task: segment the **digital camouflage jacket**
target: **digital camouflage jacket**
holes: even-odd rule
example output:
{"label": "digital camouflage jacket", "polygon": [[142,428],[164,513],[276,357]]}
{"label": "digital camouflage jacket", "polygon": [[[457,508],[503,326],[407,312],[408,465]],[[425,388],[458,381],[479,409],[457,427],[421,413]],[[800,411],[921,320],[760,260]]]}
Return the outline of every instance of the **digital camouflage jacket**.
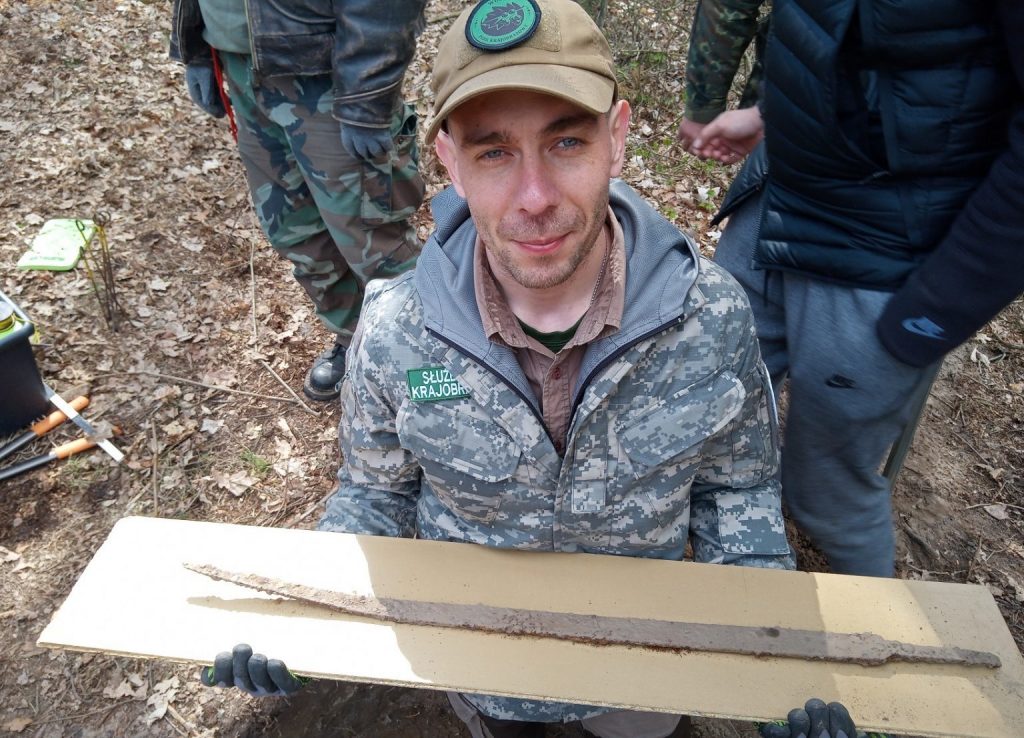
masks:
{"label": "digital camouflage jacket", "polygon": [[[476,232],[466,203],[448,188],[432,204],[437,229],[424,248],[415,271],[390,281],[371,281],[351,350],[342,395],[340,485],[328,503],[320,529],[465,542],[505,548],[612,554],[682,560],[689,540],[696,561],[780,568],[793,567],[781,514],[776,429],[770,384],[759,355],[751,313],[744,292],[725,271],[698,256],[695,245],[618,180],[611,188],[611,207],[625,234],[627,266],[626,299],[621,330],[588,346],[577,387],[564,458],[559,456],[542,422],[538,404],[512,351],[485,338],[474,294],[473,255]],[[578,719],[604,710],[542,702],[470,696],[471,700],[494,718],[548,721]]]}
{"label": "digital camouflage jacket", "polygon": [[[423,24],[424,0],[307,0],[301,4],[284,3],[273,0],[245,0],[252,50],[252,65],[257,76],[331,74],[335,92],[334,115],[339,121],[371,127],[389,127],[395,110],[403,77],[415,51],[416,37]],[[198,0],[174,0],[170,56],[187,64],[210,57],[210,49],[202,37],[203,21]]]}

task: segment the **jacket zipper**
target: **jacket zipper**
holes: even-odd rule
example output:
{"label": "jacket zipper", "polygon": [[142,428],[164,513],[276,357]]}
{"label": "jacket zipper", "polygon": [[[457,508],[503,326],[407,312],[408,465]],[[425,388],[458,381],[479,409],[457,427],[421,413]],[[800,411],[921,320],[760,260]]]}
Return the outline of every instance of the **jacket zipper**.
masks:
{"label": "jacket zipper", "polygon": [[183,29],[185,9],[183,7],[184,0],[177,0],[177,11],[176,19],[177,49],[183,63],[187,65],[192,60],[185,57],[186,53],[183,48]]}
{"label": "jacket zipper", "polygon": [[[686,315],[679,315],[618,348],[599,362],[597,366],[588,374],[581,386],[573,403],[570,418],[574,417],[588,386],[597,374],[641,341],[646,340],[685,320]],[[554,441],[542,417],[530,399],[516,387],[503,375],[477,355],[432,329],[428,327],[426,331],[443,343],[464,354],[489,371],[527,404],[554,446]]]}
{"label": "jacket zipper", "polygon": [[244,0],[244,8],[246,19],[246,23],[248,31],[251,61],[251,65],[253,70],[254,81],[258,80],[259,74],[259,67],[258,60],[255,49],[254,35],[251,20],[249,6],[249,0]]}
{"label": "jacket zipper", "polygon": [[[583,399],[585,393],[592,380],[603,371],[606,366],[620,357],[639,343],[659,334],[685,319],[686,315],[679,315],[638,337],[626,344],[619,347],[603,358],[593,369],[581,386],[576,398],[572,402],[572,410],[568,418],[573,417]],[[471,351],[451,340],[428,328],[427,332],[443,344],[451,347],[475,361],[500,380],[506,386],[514,392],[526,404],[554,445],[554,440],[535,404],[493,366],[489,364]]]}
{"label": "jacket zipper", "polygon": [[478,356],[456,343],[443,336],[431,328],[427,328],[427,332],[440,341],[470,358],[490,372],[522,399],[537,419],[554,446],[555,442],[547,428],[540,413],[529,398],[516,387],[502,374]]}
{"label": "jacket zipper", "polygon": [[582,383],[576,397],[573,402],[570,419],[574,417],[587,388],[594,377],[640,342],[648,339],[685,320],[686,314],[682,314],[645,333],[614,351],[599,362]]}

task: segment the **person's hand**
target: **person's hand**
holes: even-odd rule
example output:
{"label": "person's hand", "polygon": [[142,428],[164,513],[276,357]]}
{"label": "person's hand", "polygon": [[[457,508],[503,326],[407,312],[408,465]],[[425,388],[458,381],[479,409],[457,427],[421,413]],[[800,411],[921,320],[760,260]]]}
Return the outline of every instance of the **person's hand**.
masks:
{"label": "person's hand", "polygon": [[797,708],[789,712],[786,724],[766,724],[761,726],[759,731],[762,738],[857,738],[858,734],[853,721],[845,706],[837,702],[826,704],[819,699],[813,698],[806,702],[804,708]]}
{"label": "person's hand", "polygon": [[748,108],[723,112],[705,126],[691,146],[691,151],[702,158],[712,158],[727,164],[735,163],[750,153],[763,138],[763,122],[757,106]]}
{"label": "person's hand", "polygon": [[194,63],[186,66],[185,79],[189,94],[194,103],[208,114],[219,119],[225,115],[225,110],[220,96],[214,71],[211,65],[202,63]]}
{"label": "person's hand", "polygon": [[369,161],[376,159],[382,156],[393,148],[393,140],[389,129],[361,126],[348,123],[341,123],[341,140],[344,147],[353,157]]}
{"label": "person's hand", "polygon": [[679,125],[677,135],[677,139],[683,148],[690,153],[695,153],[691,148],[693,143],[699,136],[707,124],[697,122],[684,118]]}
{"label": "person's hand", "polygon": [[228,687],[236,687],[254,696],[286,696],[292,694],[310,680],[292,674],[281,660],[269,659],[262,654],[254,654],[251,647],[246,644],[237,644],[231,652],[221,652],[216,657],[213,666],[202,667],[200,679],[205,686]]}

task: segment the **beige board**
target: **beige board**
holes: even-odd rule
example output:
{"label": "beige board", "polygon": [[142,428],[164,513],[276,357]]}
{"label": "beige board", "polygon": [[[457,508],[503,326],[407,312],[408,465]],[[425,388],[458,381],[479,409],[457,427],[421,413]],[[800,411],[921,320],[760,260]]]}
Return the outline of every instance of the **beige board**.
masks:
{"label": "beige board", "polygon": [[[765,570],[596,555],[504,551],[471,545],[137,517],[123,519],[114,528],[38,641],[41,646],[202,663],[244,641],[302,674],[347,680],[553,699],[617,707],[747,719],[778,718],[810,696],[846,703],[861,729],[927,736],[1018,738],[1024,734],[1024,662],[988,590],[978,586]],[[282,600],[185,570],[184,562],[206,564],[332,590],[386,597],[755,627],[772,626],[847,633],[871,631],[886,638],[922,645],[951,646],[994,652],[1002,661],[1001,669],[909,663],[876,666],[585,644],[433,627],[387,624]]]}

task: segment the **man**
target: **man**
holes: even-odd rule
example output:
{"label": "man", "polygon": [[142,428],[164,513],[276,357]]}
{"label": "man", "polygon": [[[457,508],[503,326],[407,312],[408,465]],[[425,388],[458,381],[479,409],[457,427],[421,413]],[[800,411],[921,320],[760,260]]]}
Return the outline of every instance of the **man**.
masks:
{"label": "man", "polygon": [[878,472],[881,461],[907,421],[912,395],[929,381],[940,359],[966,339],[1024,290],[1024,78],[1024,4],[1012,0],[874,3],[863,0],[774,0],[761,107],[723,113],[703,130],[693,148],[716,159],[735,151],[748,151],[765,138],[731,189],[719,217],[731,216],[715,258],[739,279],[752,299],[762,352],[777,387],[788,373],[789,391],[781,482],[788,508],[801,528],[825,551],[835,572],[883,576],[894,574],[894,540],[888,480]]}
{"label": "man", "polygon": [[422,203],[423,185],[417,170],[416,114],[400,100],[401,81],[415,48],[415,37],[422,22],[424,0],[312,0],[292,9],[271,0],[175,0],[170,55],[186,64],[186,79],[191,97],[203,110],[219,118],[226,113],[219,76],[227,78],[229,103],[238,117],[238,146],[261,227],[278,254],[292,262],[294,276],[313,301],[318,318],[336,337],[308,371],[302,388],[311,399],[323,402],[337,397],[345,365],[345,353],[357,324],[366,281],[400,274],[414,264],[420,246],[408,219]]}
{"label": "man", "polygon": [[[723,270],[700,258],[696,246],[617,178],[622,168],[630,109],[617,95],[610,47],[583,9],[570,0],[485,0],[462,14],[440,44],[433,72],[434,110],[427,132],[454,184],[432,200],[436,228],[412,273],[370,285],[343,386],[339,483],[320,524],[322,530],[434,539],[514,549],[600,553],[682,560],[689,544],[695,561],[790,569],[793,563],[782,525],[772,396],[743,292]],[[452,706],[476,738],[543,735],[544,723],[581,721],[587,734],[611,738],[660,738],[690,734],[679,716],[478,695],[450,694]],[[203,676],[207,683],[296,687],[278,661],[275,680],[246,648],[223,656]]]}

